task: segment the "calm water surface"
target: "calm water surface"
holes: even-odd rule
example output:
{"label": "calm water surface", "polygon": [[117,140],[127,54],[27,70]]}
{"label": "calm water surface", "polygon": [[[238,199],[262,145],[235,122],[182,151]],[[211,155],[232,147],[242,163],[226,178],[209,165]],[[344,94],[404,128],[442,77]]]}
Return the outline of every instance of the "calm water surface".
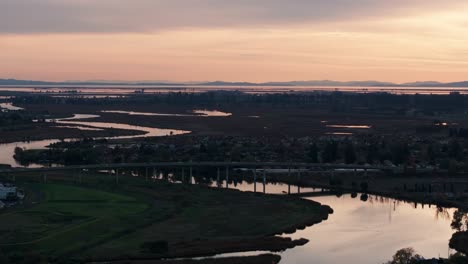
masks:
{"label": "calm water surface", "polygon": [[[438,257],[447,257],[449,249],[448,242],[453,233],[450,224],[455,209],[444,209],[426,205],[417,205],[383,197],[372,196],[366,201],[361,201],[360,196],[353,199],[349,193],[340,197],[332,196],[315,197],[310,199],[332,207],[334,211],[326,221],[287,236],[295,239],[304,238],[309,239],[309,243],[303,246],[281,252],[282,259],[281,263],[308,264],[312,263],[329,264],[346,263],[355,264],[380,264],[390,259],[397,250],[407,247],[412,247],[420,254],[427,258]],[[285,193],[289,187],[285,184],[266,184],[266,193]],[[233,183],[228,187],[246,191],[253,191],[253,184],[243,182],[234,187]],[[307,188],[301,188],[301,192],[320,191],[319,189]],[[263,187],[261,183],[257,183],[257,191],[261,191]],[[226,256],[233,256],[245,255],[245,253],[234,253]],[[292,191],[297,193],[297,186],[291,186]],[[259,252],[250,252],[246,255],[251,255]],[[226,186],[224,181],[221,186]],[[224,254],[216,257],[225,256]]]}
{"label": "calm water surface", "polygon": [[216,110],[194,110],[193,109],[192,114],[179,114],[161,113],[139,112],[132,111],[112,110],[104,110],[100,112],[106,113],[110,113],[125,114],[129,115],[150,116],[165,116],[186,117],[227,117],[232,115],[232,113],[229,113]]}
{"label": "calm water surface", "polygon": [[[67,126],[77,125],[80,130],[93,130],[113,128],[118,129],[145,131],[145,134],[141,135],[118,136],[112,137],[104,137],[108,139],[125,139],[141,137],[153,137],[179,135],[189,133],[190,131],[177,130],[173,129],[164,129],[129,125],[125,124],[116,123],[76,121],[77,120],[90,119],[100,117],[97,115],[75,114],[73,117],[53,120],[46,120],[49,122],[53,122]],[[17,142],[5,144],[0,144],[0,164],[7,164],[13,167],[22,167],[13,157],[15,148],[18,147],[28,149],[44,149],[49,145],[60,141],[57,139],[50,140],[43,140],[27,142]],[[42,167],[42,165],[32,164],[27,167]],[[67,140],[74,140],[72,139],[64,139]]]}
{"label": "calm water surface", "polygon": [[14,106],[13,107],[12,103],[0,103],[0,107],[1,109],[5,109],[10,111],[14,111],[23,110],[23,108]]}

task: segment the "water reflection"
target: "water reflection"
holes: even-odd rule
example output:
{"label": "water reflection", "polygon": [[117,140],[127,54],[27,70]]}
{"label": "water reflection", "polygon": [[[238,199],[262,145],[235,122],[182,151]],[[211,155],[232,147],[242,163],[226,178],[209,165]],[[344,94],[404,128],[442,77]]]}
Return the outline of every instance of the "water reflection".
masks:
{"label": "water reflection", "polygon": [[[287,186],[289,184],[271,182],[267,182],[265,185],[265,193],[270,194],[286,194],[290,191],[292,194],[297,193],[311,193],[313,192],[320,193],[326,190],[319,188],[305,187],[301,187],[294,185]],[[249,182],[235,179],[232,179],[226,185],[226,180],[222,180],[218,182],[214,181],[208,185],[212,187],[226,187],[231,189],[235,189],[246,192],[254,192],[255,190],[260,193],[263,193],[263,183],[260,181],[256,183],[252,181]]]}
{"label": "water reflection", "polygon": [[[142,133],[136,135],[105,137],[99,137],[94,139],[128,139],[140,137],[154,137],[178,135],[190,133],[189,131],[170,129],[164,129],[129,125],[117,123],[76,121],[78,120],[98,118],[98,115],[76,114],[72,117],[59,119],[50,119],[45,121],[52,122],[66,126],[76,128],[76,126],[87,129],[97,130],[100,129],[111,129],[109,128],[139,131]],[[14,151],[16,147],[28,149],[45,149],[48,145],[59,142],[58,138],[51,140],[43,140],[27,142],[17,142],[6,144],[0,144],[1,153],[0,154],[0,164],[6,164],[15,167],[24,167],[14,159]],[[26,167],[43,167],[42,165],[36,164],[31,164]],[[71,138],[63,139],[66,141],[75,140]]]}
{"label": "water reflection", "polygon": [[74,114],[72,117],[56,119],[47,119],[46,122],[57,122],[62,121],[73,120],[88,119],[97,118],[101,117],[99,115],[87,114]]}
{"label": "water reflection", "polygon": [[84,131],[104,131],[104,129],[98,128],[89,127],[81,126],[70,126],[72,125],[67,126],[63,125],[64,126],[54,126],[57,128],[63,128],[76,129]]}
{"label": "water reflection", "polygon": [[[314,263],[333,264],[337,263],[374,264],[383,263],[399,249],[407,247],[413,247],[422,255],[426,257],[446,257],[449,251],[448,242],[454,231],[451,228],[451,219],[455,209],[444,208],[401,201],[386,197],[354,193],[355,194],[330,195],[305,199],[313,200],[330,206],[334,209],[334,213],[330,215],[328,220],[290,235],[284,235],[294,239],[307,238],[310,242],[304,246],[294,248],[281,253],[282,259],[281,263],[290,263],[305,264]],[[233,179],[227,187],[245,191],[253,191],[253,183],[240,180]],[[282,194],[287,193],[288,185],[266,183],[266,193]],[[214,181],[209,185],[214,187],[221,186],[226,188],[226,181],[222,180],[219,184]],[[301,192],[322,191],[321,189],[307,188],[300,188]],[[242,256],[252,254],[252,252],[230,254],[229,256]],[[257,183],[257,191],[262,191],[262,183]],[[291,190],[296,190],[297,186],[291,186]],[[215,257],[222,257],[227,256],[223,254]]]}
{"label": "water reflection", "polygon": [[[14,158],[15,148],[17,147],[29,149],[43,149],[47,146],[54,143],[58,142],[60,140],[55,139],[53,140],[42,140],[26,142],[17,142],[5,144],[0,144],[0,150],[1,148],[0,157],[0,164],[4,164],[9,165],[13,167],[24,167],[18,163]],[[42,165],[36,164],[31,164],[26,167],[34,168],[43,167]]]}
{"label": "water reflection", "polygon": [[2,110],[3,112],[4,110],[11,111],[15,111],[24,110],[24,108],[14,106],[12,103],[0,103],[0,107]]}
{"label": "water reflection", "polygon": [[228,113],[220,111],[214,110],[209,110],[205,109],[203,110],[193,110],[193,113],[203,115],[201,116],[214,117],[225,117],[232,116],[232,113]]}
{"label": "water reflection", "polygon": [[129,115],[150,116],[164,116],[185,117],[227,117],[232,115],[232,113],[229,113],[216,110],[193,110],[192,113],[194,114],[184,114],[162,113],[140,112],[133,111],[113,110],[104,110],[100,112],[107,113],[125,114]]}
{"label": "water reflection", "polygon": [[182,116],[184,117],[189,116],[193,116],[195,115],[183,114],[177,114],[159,113],[140,112],[131,111],[113,110],[103,110],[102,113],[108,113],[125,114],[130,115],[149,116],[175,116],[179,117]]}
{"label": "water reflection", "polygon": [[[128,130],[141,131],[145,132],[143,136],[146,137],[154,137],[174,135],[180,135],[190,133],[189,131],[180,130],[172,129],[164,129],[147,127],[130,125],[126,124],[117,123],[101,122],[96,122],[74,121],[72,120],[68,121],[60,120],[56,123],[63,124],[69,124],[83,126],[87,126],[96,128],[111,129],[119,129]],[[112,139],[127,139],[139,137],[143,135],[130,135],[126,136],[103,137],[103,138]],[[99,137],[94,139],[100,139]]]}
{"label": "water reflection", "polygon": [[370,196],[367,202],[351,198],[351,195],[344,195],[340,198],[331,196],[313,198],[313,200],[329,205],[334,209],[334,214],[330,215],[328,220],[317,225],[295,233],[290,237],[297,238],[308,238],[311,242],[305,246],[292,249],[281,254],[285,263],[310,263],[311,259],[315,263],[349,263],[370,264],[383,263],[398,250],[409,246],[414,248],[422,255],[430,257],[447,256],[448,248],[448,242],[453,232],[450,226],[451,217],[455,209],[441,209],[436,207],[420,206],[414,207],[412,203],[401,202],[390,198]]}
{"label": "water reflection", "polygon": [[326,125],[326,127],[331,128],[340,128],[357,129],[369,129],[373,126],[367,125]]}

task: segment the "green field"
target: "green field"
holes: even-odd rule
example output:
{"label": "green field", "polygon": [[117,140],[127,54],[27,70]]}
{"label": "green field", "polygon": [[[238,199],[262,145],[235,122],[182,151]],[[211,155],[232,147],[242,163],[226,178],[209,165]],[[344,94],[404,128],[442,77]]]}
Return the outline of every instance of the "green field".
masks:
{"label": "green field", "polygon": [[64,253],[80,249],[87,244],[97,242],[117,232],[124,230],[130,226],[126,221],[141,214],[149,207],[146,203],[131,196],[72,186],[51,184],[47,185],[34,184],[27,186],[30,191],[41,191],[42,200],[37,205],[27,209],[10,212],[0,215],[0,238],[2,242],[0,245],[4,248],[30,248],[49,253]]}
{"label": "green field", "polygon": [[234,239],[242,239],[267,236],[313,219],[320,220],[327,215],[322,207],[317,204],[299,199],[215,189],[205,187],[162,182],[152,183],[132,179],[132,184],[112,185],[99,185],[101,189],[64,184],[23,183],[27,195],[35,199],[21,208],[10,209],[0,215],[0,247],[4,253],[10,254],[16,252],[37,252],[46,256],[108,259],[123,256],[137,256],[148,253],[141,245],[164,241],[168,246],[168,252],[155,254],[159,256],[185,254],[187,250],[192,253],[208,252],[219,244],[225,244]]}

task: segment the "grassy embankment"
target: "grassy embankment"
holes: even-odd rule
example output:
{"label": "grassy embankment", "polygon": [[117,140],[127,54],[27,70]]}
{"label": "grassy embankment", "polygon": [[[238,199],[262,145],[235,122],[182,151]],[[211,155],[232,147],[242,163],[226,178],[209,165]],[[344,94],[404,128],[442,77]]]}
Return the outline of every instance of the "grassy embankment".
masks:
{"label": "grassy embankment", "polygon": [[[29,197],[21,208],[9,209],[0,215],[0,248],[9,254],[34,251],[48,256],[94,260],[143,259],[156,259],[164,257],[183,257],[200,256],[231,252],[257,250],[281,250],[305,243],[304,240],[295,241],[272,237],[271,235],[320,222],[328,216],[329,208],[309,201],[270,195],[259,195],[231,190],[220,190],[197,186],[161,182],[151,183],[139,179],[122,178],[120,185],[113,184],[108,176],[88,175],[81,186],[71,184],[68,177],[61,175],[48,175],[48,181],[56,181],[52,184],[22,183]],[[271,262],[271,256],[262,259]],[[67,183],[59,182],[67,178]]]}

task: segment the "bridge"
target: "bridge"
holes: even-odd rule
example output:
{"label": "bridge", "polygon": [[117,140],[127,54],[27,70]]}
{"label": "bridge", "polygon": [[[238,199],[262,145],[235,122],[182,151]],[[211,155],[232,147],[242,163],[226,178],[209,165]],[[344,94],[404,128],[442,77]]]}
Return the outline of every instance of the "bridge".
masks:
{"label": "bridge", "polygon": [[[159,169],[179,169],[182,176],[182,181],[186,180],[186,169],[188,173],[188,181],[192,183],[193,175],[193,168],[205,167],[217,169],[217,180],[219,188],[222,180],[226,181],[226,188],[228,188],[230,170],[247,170],[252,172],[253,176],[254,192],[257,192],[257,180],[259,173],[263,184],[263,192],[266,192],[266,174],[277,168],[282,168],[290,177],[294,173],[298,183],[301,177],[301,173],[315,171],[327,171],[332,175],[338,171],[354,172],[354,174],[363,173],[367,176],[368,171],[383,172],[394,172],[398,171],[395,167],[383,166],[357,165],[335,164],[309,163],[285,162],[192,162],[165,162],[143,163],[128,163],[87,165],[54,167],[28,168],[10,168],[0,169],[0,175],[11,175],[14,182],[16,175],[23,173],[36,173],[43,178],[43,182],[47,182],[47,173],[52,172],[77,172],[79,182],[82,182],[82,171],[104,170],[115,177],[115,181],[118,185],[121,170],[130,169],[139,169],[145,171],[145,179],[147,180],[151,177],[158,175]],[[288,193],[291,194],[291,185],[288,183]],[[221,175],[221,169],[225,170],[224,178]],[[297,186],[297,193],[300,194],[300,186]]]}
{"label": "bridge", "polygon": [[211,167],[216,168],[252,168],[250,169],[263,168],[314,169],[327,170],[334,170],[379,171],[396,172],[400,168],[389,166],[355,165],[349,164],[334,164],[312,163],[271,162],[191,162],[165,162],[143,163],[128,163],[106,164],[84,165],[73,166],[53,167],[29,168],[20,167],[18,168],[10,168],[0,169],[0,173],[29,172],[43,172],[60,171],[83,170],[125,169],[126,168],[161,168],[159,167],[170,168]]}

